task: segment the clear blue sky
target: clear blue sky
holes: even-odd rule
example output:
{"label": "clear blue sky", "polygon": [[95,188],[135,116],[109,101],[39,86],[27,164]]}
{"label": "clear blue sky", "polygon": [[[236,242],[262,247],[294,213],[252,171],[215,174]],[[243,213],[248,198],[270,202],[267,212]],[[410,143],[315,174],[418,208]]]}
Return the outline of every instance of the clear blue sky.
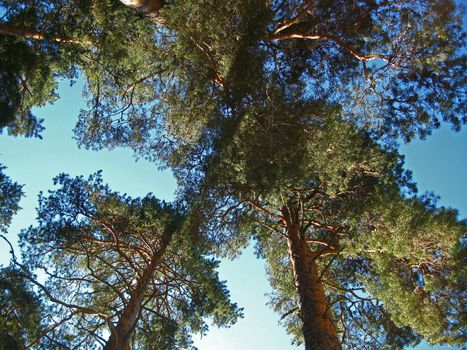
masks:
{"label": "clear blue sky", "polygon": [[[135,162],[130,151],[123,149],[95,152],[78,149],[72,137],[72,129],[80,108],[84,107],[79,84],[71,88],[66,84],[62,84],[60,91],[61,99],[52,106],[47,106],[35,111],[39,116],[45,119],[46,130],[43,134],[44,140],[16,138],[0,134],[0,162],[7,166],[6,173],[16,181],[24,185],[25,197],[21,202],[23,209],[15,218],[10,230],[9,236],[13,241],[19,230],[33,224],[36,215],[35,208],[39,191],[47,191],[52,185],[52,178],[61,172],[66,172],[73,175],[87,175],[102,168],[104,179],[114,190],[127,193],[132,196],[143,196],[151,191],[161,199],[171,200],[176,185],[169,171],[158,172],[155,165],[142,160]],[[257,260],[252,253],[252,249],[248,249],[243,256],[232,262],[228,261],[221,263],[220,276],[227,281],[233,300],[245,308],[245,317],[230,329],[223,330],[212,329],[208,336],[196,340],[199,350],[279,350],[298,349],[290,345],[290,340],[285,332],[277,323],[279,317],[270,310],[266,304],[267,298],[265,294],[270,292],[262,261]],[[467,215],[467,131],[453,133],[445,126],[425,141],[416,141],[402,148],[408,168],[414,171],[414,177],[421,191],[432,190],[441,196],[441,204],[460,209],[462,218]],[[8,259],[6,246],[0,242],[0,263],[6,264]],[[431,347],[422,344],[419,349],[447,349],[447,347]]]}

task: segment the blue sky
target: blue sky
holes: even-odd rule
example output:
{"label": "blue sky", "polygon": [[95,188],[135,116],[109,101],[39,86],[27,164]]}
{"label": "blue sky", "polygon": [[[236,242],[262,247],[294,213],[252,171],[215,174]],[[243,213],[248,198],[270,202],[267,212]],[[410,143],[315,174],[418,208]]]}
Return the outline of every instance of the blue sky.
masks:
{"label": "blue sky", "polygon": [[[13,241],[20,229],[33,224],[36,216],[35,208],[39,191],[47,191],[52,185],[52,178],[63,171],[72,175],[87,175],[102,168],[104,179],[114,190],[127,193],[132,196],[143,196],[150,192],[162,199],[171,200],[175,189],[175,183],[169,171],[158,171],[155,165],[142,160],[135,162],[130,150],[123,149],[95,152],[78,149],[72,137],[72,131],[79,109],[84,107],[79,84],[71,88],[65,82],[60,88],[61,99],[53,105],[36,110],[36,114],[45,119],[46,130],[43,134],[43,140],[35,139],[14,138],[4,134],[0,136],[0,162],[7,166],[6,173],[16,181],[24,185],[25,196],[21,202],[22,210],[15,218],[10,228],[9,236]],[[245,317],[229,330],[220,330],[212,329],[207,336],[196,340],[199,350],[255,350],[259,349],[278,350],[298,349],[290,344],[290,339],[282,328],[277,325],[278,317],[266,305],[267,298],[265,294],[270,292],[262,261],[256,260],[250,247],[238,260],[222,262],[220,270],[221,277],[227,281],[233,300],[245,309]],[[406,157],[406,166],[414,172],[414,177],[421,191],[432,190],[441,197],[440,203],[446,206],[458,208],[462,217],[467,217],[467,129],[457,134],[451,131],[445,126],[424,141],[415,141],[401,148]],[[6,246],[0,242],[0,263],[7,264],[8,258]],[[447,347],[431,347],[422,344],[418,349],[447,349]]]}

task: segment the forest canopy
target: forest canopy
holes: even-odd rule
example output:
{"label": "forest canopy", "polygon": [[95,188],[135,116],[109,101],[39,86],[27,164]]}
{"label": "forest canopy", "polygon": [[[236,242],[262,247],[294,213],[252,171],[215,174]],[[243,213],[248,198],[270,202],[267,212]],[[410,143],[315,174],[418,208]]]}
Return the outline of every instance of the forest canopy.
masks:
{"label": "forest canopy", "polygon": [[[13,136],[40,137],[43,126],[32,110],[58,99],[57,82],[83,77],[87,107],[79,113],[74,133],[78,146],[96,150],[128,147],[136,154],[172,171],[179,185],[174,203],[161,202],[151,194],[137,199],[112,191],[97,173],[88,178],[59,175],[54,182],[59,187],[40,197],[37,223],[22,231],[19,240],[23,254],[2,270],[1,301],[9,311],[0,315],[0,321],[7,325],[6,344],[36,348],[182,349],[191,347],[190,333],[206,332],[206,317],[218,325],[230,325],[242,314],[217,276],[215,256],[233,257],[254,238],[258,256],[265,259],[272,292],[270,303],[294,341],[307,349],[402,349],[423,339],[433,344],[464,344],[466,340],[466,222],[458,218],[457,210],[439,207],[433,197],[419,194],[398,150],[400,143],[426,137],[444,122],[457,131],[467,122],[465,37],[460,6],[449,0],[276,1],[250,0],[190,0],[178,1],[98,0],[0,1],[0,129]],[[0,231],[5,232],[22,194],[21,187],[3,174],[0,167]],[[11,325],[25,324],[24,332]],[[40,270],[45,282],[36,275]]]}

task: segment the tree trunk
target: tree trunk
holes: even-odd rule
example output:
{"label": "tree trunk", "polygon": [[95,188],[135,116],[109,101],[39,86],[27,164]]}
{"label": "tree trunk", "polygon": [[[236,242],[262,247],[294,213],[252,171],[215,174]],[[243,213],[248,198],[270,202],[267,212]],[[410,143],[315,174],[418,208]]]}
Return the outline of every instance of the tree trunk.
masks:
{"label": "tree trunk", "polygon": [[282,211],[287,223],[287,240],[288,248],[293,270],[296,288],[299,298],[299,308],[301,317],[303,324],[302,328],[306,350],[338,350],[342,349],[337,333],[336,328],[328,312],[328,301],[325,295],[322,283],[319,280],[319,273],[317,265],[315,261],[317,257],[316,253],[312,252],[307,243],[301,236],[301,227],[297,213],[290,213],[288,208],[284,208]]}
{"label": "tree trunk", "polygon": [[160,263],[173,234],[171,231],[162,241],[161,246],[157,252],[153,256],[150,263],[145,270],[132,292],[129,302],[126,304],[121,313],[117,323],[113,329],[110,337],[104,347],[104,350],[130,350],[130,340],[137,322],[143,301],[152,275],[157,267]]}
{"label": "tree trunk", "polygon": [[63,44],[71,44],[90,45],[93,43],[88,40],[78,40],[73,38],[53,35],[50,35],[43,33],[27,29],[14,27],[4,24],[0,24],[0,34],[19,37],[23,37],[27,39],[36,40],[47,40],[58,43]]}

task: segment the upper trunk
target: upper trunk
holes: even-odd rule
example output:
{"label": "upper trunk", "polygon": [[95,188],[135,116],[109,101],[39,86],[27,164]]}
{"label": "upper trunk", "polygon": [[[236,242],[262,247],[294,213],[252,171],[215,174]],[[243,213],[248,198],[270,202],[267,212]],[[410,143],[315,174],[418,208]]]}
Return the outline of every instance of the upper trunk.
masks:
{"label": "upper trunk", "polygon": [[311,251],[306,241],[301,237],[298,216],[290,215],[288,209],[284,209],[283,213],[286,219],[287,225],[287,241],[289,253],[292,265],[296,288],[299,296],[299,308],[303,324],[302,328],[306,350],[339,350],[342,348],[338,337],[336,328],[329,314],[328,301],[325,295],[323,287],[316,262],[317,255]]}
{"label": "upper trunk", "polygon": [[173,232],[169,232],[164,238],[158,251],[153,255],[149,265],[147,266],[132,292],[130,299],[123,309],[116,325],[112,330],[112,334],[105,345],[104,350],[130,350],[130,340],[138,319],[146,292],[152,276],[157,267],[161,262],[165,252],[170,242]]}

